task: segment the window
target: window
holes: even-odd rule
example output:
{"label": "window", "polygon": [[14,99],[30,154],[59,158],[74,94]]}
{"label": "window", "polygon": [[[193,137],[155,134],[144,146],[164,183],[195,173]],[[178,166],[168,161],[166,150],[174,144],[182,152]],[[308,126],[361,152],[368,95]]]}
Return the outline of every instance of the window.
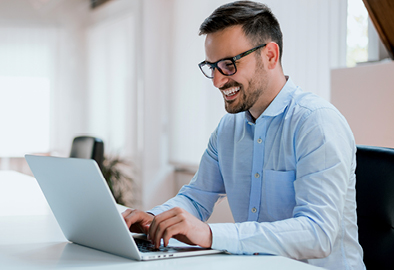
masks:
{"label": "window", "polygon": [[346,62],[348,67],[352,67],[359,63],[368,61],[368,47],[369,43],[368,34],[368,13],[365,7],[363,2],[360,0],[348,0],[347,32],[347,57]]}
{"label": "window", "polygon": [[0,134],[0,156],[5,157],[16,157],[23,156],[27,153],[49,152],[50,122],[50,86],[49,79],[44,77],[3,77],[0,77],[0,124],[2,132]]}
{"label": "window", "polygon": [[48,28],[2,27],[0,30],[0,125],[1,129],[0,136],[0,157],[22,157],[27,153],[45,153],[50,151],[50,122],[51,76],[53,68],[53,47],[55,42],[54,29]]}

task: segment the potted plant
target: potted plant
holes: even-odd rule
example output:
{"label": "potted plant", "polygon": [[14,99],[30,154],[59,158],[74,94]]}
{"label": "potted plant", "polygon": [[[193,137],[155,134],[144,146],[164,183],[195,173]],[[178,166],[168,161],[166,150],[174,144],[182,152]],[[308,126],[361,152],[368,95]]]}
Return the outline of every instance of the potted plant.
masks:
{"label": "potted plant", "polygon": [[101,169],[104,177],[117,203],[128,207],[132,207],[136,202],[134,194],[135,183],[133,175],[133,167],[131,161],[128,160],[117,155],[104,155],[104,157]]}

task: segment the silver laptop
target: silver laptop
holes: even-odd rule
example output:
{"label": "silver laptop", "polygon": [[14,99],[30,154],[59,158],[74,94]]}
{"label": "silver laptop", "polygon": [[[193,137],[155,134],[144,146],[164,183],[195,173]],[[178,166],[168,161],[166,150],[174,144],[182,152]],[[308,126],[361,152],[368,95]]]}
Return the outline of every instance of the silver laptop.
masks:
{"label": "silver laptop", "polygon": [[[63,233],[68,240],[74,243],[135,260],[149,260],[220,253],[222,251],[201,248],[196,246],[188,246],[172,238],[168,247],[162,247],[158,250],[154,250],[141,234],[131,234],[106,183],[96,162],[90,159],[65,158],[41,156],[25,155],[26,159],[47,200],[50,207]],[[140,250],[137,246],[142,246]]]}

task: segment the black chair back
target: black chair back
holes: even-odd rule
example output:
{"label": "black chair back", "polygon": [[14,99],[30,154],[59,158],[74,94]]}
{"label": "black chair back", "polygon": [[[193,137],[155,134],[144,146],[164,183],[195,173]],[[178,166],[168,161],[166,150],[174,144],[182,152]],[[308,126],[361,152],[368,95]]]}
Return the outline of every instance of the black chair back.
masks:
{"label": "black chair back", "polygon": [[364,251],[364,262],[368,270],[375,269],[394,269],[394,149],[359,145],[357,148],[356,189],[356,194],[359,236],[359,241]]}
{"label": "black chair back", "polygon": [[74,138],[72,144],[71,152],[70,153],[70,157],[76,158],[93,159],[96,161],[100,168],[102,168],[102,165],[104,157],[104,144],[102,140],[98,138],[89,136],[80,136]]}

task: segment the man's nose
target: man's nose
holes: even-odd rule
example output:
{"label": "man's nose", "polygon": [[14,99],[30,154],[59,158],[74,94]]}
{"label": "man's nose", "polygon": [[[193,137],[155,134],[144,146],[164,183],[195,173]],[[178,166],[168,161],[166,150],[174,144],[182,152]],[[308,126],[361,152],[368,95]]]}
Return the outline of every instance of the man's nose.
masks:
{"label": "man's nose", "polygon": [[228,76],[226,76],[222,74],[215,68],[212,75],[214,75],[213,76],[212,80],[215,87],[220,89],[223,85],[225,85],[229,79]]}

